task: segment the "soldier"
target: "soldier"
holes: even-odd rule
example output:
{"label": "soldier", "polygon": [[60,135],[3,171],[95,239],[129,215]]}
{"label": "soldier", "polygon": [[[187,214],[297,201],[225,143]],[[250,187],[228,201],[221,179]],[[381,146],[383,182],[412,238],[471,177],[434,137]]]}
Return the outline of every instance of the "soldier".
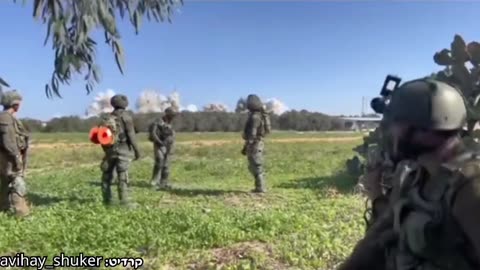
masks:
{"label": "soldier", "polygon": [[164,189],[170,189],[171,187],[169,183],[170,165],[171,156],[173,152],[175,137],[175,133],[172,126],[172,122],[177,113],[175,111],[171,106],[164,111],[164,116],[154,121],[149,128],[149,140],[153,143],[154,151],[154,168],[153,168],[151,184],[159,190]]}
{"label": "soldier", "polygon": [[247,155],[250,173],[255,177],[255,189],[251,192],[260,193],[266,193],[265,180],[265,175],[263,166],[264,136],[270,132],[270,122],[268,116],[264,110],[263,104],[257,95],[252,94],[247,97],[246,105],[249,112],[248,120],[245,125],[244,131],[242,136],[245,142],[242,152],[243,155]]}
{"label": "soldier", "polygon": [[11,211],[15,216],[22,217],[28,215],[30,211],[26,198],[26,185],[24,179],[26,155],[26,151],[28,146],[28,136],[23,125],[15,116],[18,111],[22,100],[21,94],[14,90],[3,93],[2,100],[4,111],[0,113],[0,180],[1,182],[0,189],[1,211]]}
{"label": "soldier", "polygon": [[466,148],[460,136],[463,127],[466,122],[467,111],[463,98],[455,88],[447,84],[430,79],[420,79],[405,83],[393,92],[389,108],[390,118],[389,133],[392,137],[392,149],[391,156],[396,168],[393,177],[393,186],[386,208],[370,223],[365,236],[355,247],[352,255],[337,269],[344,270],[384,269],[407,270],[424,269],[428,270],[457,269],[480,269],[480,216],[473,211],[480,208],[480,173],[479,152]]}
{"label": "soldier", "polygon": [[118,179],[118,195],[122,205],[133,206],[129,201],[128,195],[128,171],[133,152],[135,161],[140,158],[140,151],[136,139],[133,120],[130,114],[125,110],[128,106],[128,100],[126,96],[122,95],[116,95],[111,98],[111,104],[114,108],[113,112],[105,116],[102,120],[108,126],[113,129],[114,139],[113,145],[105,146],[101,145],[106,155],[101,163],[102,177],[102,192],[103,200],[106,205],[110,205],[112,198],[111,187],[114,176],[114,171],[116,171]]}
{"label": "soldier", "polygon": [[365,156],[366,162],[364,168],[364,174],[360,176],[358,184],[356,188],[362,191],[367,196],[368,200],[373,201],[379,197],[388,194],[388,180],[391,169],[391,162],[387,155],[388,149],[385,148],[385,142],[386,140],[384,132],[385,119],[383,119],[380,127],[375,130],[365,148]]}

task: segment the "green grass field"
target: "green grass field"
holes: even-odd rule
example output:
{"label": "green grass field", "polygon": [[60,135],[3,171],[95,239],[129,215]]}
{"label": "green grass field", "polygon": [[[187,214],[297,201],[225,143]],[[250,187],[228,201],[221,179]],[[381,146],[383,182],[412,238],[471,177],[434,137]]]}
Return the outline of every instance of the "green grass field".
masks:
{"label": "green grass field", "polygon": [[[141,205],[136,209],[129,210],[118,207],[106,208],[101,202],[99,162],[102,156],[101,149],[88,143],[87,134],[34,134],[27,182],[34,213],[22,221],[0,213],[0,254],[5,255],[21,252],[31,255],[56,255],[62,252],[70,255],[137,256],[145,258],[144,269],[331,269],[345,257],[362,234],[364,199],[351,194],[355,180],[344,172],[344,161],[353,155],[352,148],[359,143],[358,134],[338,133],[273,133],[266,141],[266,165],[268,193],[262,196],[249,193],[253,186],[253,178],[248,174],[246,158],[240,154],[241,146],[238,133],[179,134],[172,170],[172,182],[174,189],[170,191],[154,191],[149,184],[153,162],[151,145],[140,135],[144,158],[132,164],[130,175],[132,199]],[[346,136],[357,137],[351,140],[339,140]]]}

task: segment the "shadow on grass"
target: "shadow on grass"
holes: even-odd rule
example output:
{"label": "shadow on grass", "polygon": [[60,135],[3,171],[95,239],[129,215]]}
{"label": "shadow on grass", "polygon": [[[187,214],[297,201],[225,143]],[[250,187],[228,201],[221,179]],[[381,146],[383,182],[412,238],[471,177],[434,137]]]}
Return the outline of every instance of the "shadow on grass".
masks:
{"label": "shadow on grass", "polygon": [[[142,181],[136,181],[134,180],[129,182],[129,187],[148,188],[152,188],[150,182]],[[89,185],[99,187],[101,187],[101,181],[91,181],[90,180]],[[116,187],[118,183],[117,181],[116,181],[112,183],[112,187]]]}
{"label": "shadow on grass", "polygon": [[281,184],[276,187],[288,189],[311,189],[321,191],[331,188],[335,189],[341,193],[348,193],[352,192],[354,187],[357,183],[357,178],[349,174],[345,171],[341,171],[333,175],[318,177],[314,177],[298,179],[295,179],[290,182]]}
{"label": "shadow on grass", "polygon": [[233,195],[250,194],[249,192],[233,190],[225,190],[203,189],[189,189],[175,188],[174,186],[174,188],[164,191],[168,192],[173,195],[188,197],[203,196],[214,196]]}
{"label": "shadow on grass", "polygon": [[92,200],[80,198],[75,196],[71,196],[66,198],[62,197],[48,195],[44,194],[32,193],[27,193],[27,198],[30,203],[36,206],[46,206],[54,204],[63,202],[78,203],[80,203],[78,204],[90,202]]}

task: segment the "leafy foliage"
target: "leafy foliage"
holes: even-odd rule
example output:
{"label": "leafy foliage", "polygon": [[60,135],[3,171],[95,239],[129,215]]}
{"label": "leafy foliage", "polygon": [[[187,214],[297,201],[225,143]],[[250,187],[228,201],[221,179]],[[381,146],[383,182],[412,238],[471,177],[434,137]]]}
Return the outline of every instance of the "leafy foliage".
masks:
{"label": "leafy foliage", "polygon": [[[246,114],[223,112],[185,112],[179,114],[174,121],[174,127],[177,131],[186,132],[214,132],[218,131],[237,132],[243,130],[247,116]],[[279,116],[275,115],[271,115],[271,120],[272,128],[278,130],[318,131],[337,130],[342,130],[346,127],[344,121],[338,118],[332,117],[319,113],[313,113],[305,111],[289,111]],[[93,125],[99,120],[96,117],[85,119],[75,116],[68,116],[53,119],[47,122],[45,127],[42,127],[41,121],[30,119],[25,119],[25,124],[29,127],[31,131],[58,132],[88,132]],[[138,131],[145,132],[148,130],[148,126],[155,118],[160,117],[160,114],[152,113],[147,114],[134,114],[134,121]]]}
{"label": "leafy foliage", "polygon": [[92,32],[99,28],[103,30],[106,44],[111,47],[119,70],[123,74],[125,65],[124,61],[125,53],[121,42],[121,36],[116,23],[119,16],[123,20],[127,15],[137,34],[140,29],[143,17],[149,21],[154,20],[158,22],[171,21],[174,10],[178,5],[183,5],[183,0],[53,0],[35,0],[33,4],[33,16],[47,25],[45,44],[52,40],[52,48],[55,52],[54,69],[50,82],[44,86],[47,97],[60,96],[60,84],[69,84],[74,74],[79,74],[84,76],[86,91],[90,94],[95,83],[99,82],[101,78],[100,69],[96,62],[96,53],[97,43],[92,37]]}

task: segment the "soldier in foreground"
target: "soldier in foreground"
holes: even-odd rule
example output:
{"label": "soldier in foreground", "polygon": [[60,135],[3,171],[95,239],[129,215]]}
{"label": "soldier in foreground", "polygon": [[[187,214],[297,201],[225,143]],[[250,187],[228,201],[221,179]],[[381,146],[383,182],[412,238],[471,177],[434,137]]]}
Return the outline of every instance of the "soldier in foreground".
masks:
{"label": "soldier in foreground", "polygon": [[21,95],[16,91],[3,92],[2,101],[4,111],[0,113],[0,179],[1,183],[0,190],[1,211],[11,211],[15,216],[22,217],[28,215],[30,211],[26,198],[26,185],[24,179],[26,155],[26,151],[28,146],[28,136],[23,125],[16,117],[16,113],[18,112],[22,99]]}
{"label": "soldier in foreground", "polygon": [[114,108],[113,112],[103,116],[101,125],[109,127],[113,134],[114,139],[112,145],[101,145],[106,155],[101,163],[102,177],[102,194],[104,203],[107,205],[111,204],[112,198],[111,186],[114,176],[114,171],[116,171],[118,179],[118,196],[122,205],[133,206],[129,201],[128,182],[128,171],[132,156],[132,151],[134,156],[134,160],[140,159],[140,151],[137,142],[134,127],[133,120],[130,114],[125,110],[128,106],[128,100],[126,96],[122,95],[116,95],[111,98],[111,104]]}
{"label": "soldier in foreground", "polygon": [[480,269],[480,216],[473,211],[480,208],[480,168],[477,153],[468,149],[463,145],[460,135],[466,120],[467,111],[463,98],[455,88],[447,84],[429,79],[422,79],[405,83],[394,91],[389,106],[389,131],[393,139],[391,156],[396,168],[388,204],[369,224],[365,237],[357,243],[352,255],[338,268],[339,270],[390,269],[400,270],[429,269]]}
{"label": "soldier in foreground", "polygon": [[265,174],[263,166],[264,138],[270,131],[270,123],[268,114],[264,111],[263,104],[257,95],[252,94],[247,97],[247,108],[249,111],[248,119],[245,126],[242,138],[246,141],[242,150],[242,154],[247,156],[249,165],[249,170],[255,179],[255,188],[251,191],[257,193],[262,193],[266,192],[265,181]]}
{"label": "soldier in foreground", "polygon": [[175,111],[171,106],[164,111],[164,116],[154,121],[149,128],[149,140],[153,143],[154,151],[154,168],[153,168],[151,184],[159,190],[164,189],[170,189],[171,187],[169,183],[170,165],[171,155],[173,152],[175,138],[175,134],[172,125],[173,120],[176,115]]}

